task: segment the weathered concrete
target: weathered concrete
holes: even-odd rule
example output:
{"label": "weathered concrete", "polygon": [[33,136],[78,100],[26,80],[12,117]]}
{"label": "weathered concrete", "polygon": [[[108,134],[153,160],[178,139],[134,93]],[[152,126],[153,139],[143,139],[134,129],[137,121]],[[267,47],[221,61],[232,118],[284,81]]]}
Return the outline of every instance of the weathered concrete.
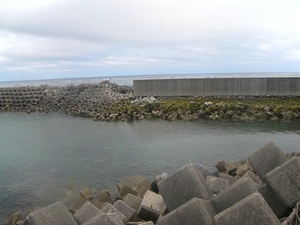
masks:
{"label": "weathered concrete", "polygon": [[124,225],[123,221],[122,221],[118,215],[119,214],[113,213],[105,213],[101,212],[94,217],[83,224],[81,225],[100,225],[98,224],[105,225]]}
{"label": "weathered concrete", "polygon": [[54,225],[52,224],[59,225],[78,225],[65,206],[61,202],[57,202],[46,207],[31,213],[27,216],[24,225]]}
{"label": "weathered concrete", "polygon": [[166,205],[161,195],[159,195],[151,191],[147,191],[145,194],[139,209],[138,212],[138,216],[146,220],[150,220],[154,222],[156,222],[160,215],[164,214],[164,213],[166,209]]}
{"label": "weathered concrete", "polygon": [[87,201],[73,216],[77,223],[80,225],[91,219],[97,215],[101,211],[98,208],[91,203]]}
{"label": "weathered concrete", "polygon": [[128,205],[134,209],[137,210],[139,209],[142,202],[142,199],[136,196],[131,194],[127,194],[124,198],[123,201]]}
{"label": "weathered concrete", "polygon": [[280,200],[272,191],[269,187],[267,183],[266,183],[259,187],[258,192],[263,196],[266,201],[277,217],[280,217],[284,215],[286,211],[286,207]]}
{"label": "weathered concrete", "polygon": [[133,176],[126,179],[120,182],[118,186],[119,193],[121,197],[122,198],[128,194],[130,193],[137,196],[140,196],[146,192],[146,190],[150,190],[152,188],[150,187],[151,183],[143,176],[139,176]]}
{"label": "weathered concrete", "polygon": [[123,201],[121,200],[119,200],[117,201],[113,204],[114,207],[126,217],[125,223],[129,222],[135,214],[138,211],[132,208]]}
{"label": "weathered concrete", "polygon": [[211,201],[212,204],[217,213],[219,213],[233,205],[241,200],[246,197],[255,192],[256,192],[256,188],[252,179],[248,178],[240,178],[240,179],[226,189],[221,192],[212,198]]}
{"label": "weathered concrete", "polygon": [[247,178],[251,178],[255,183],[259,185],[259,186],[263,184],[263,182],[257,174],[255,174],[251,169],[249,170],[245,173],[244,173],[243,177]]}
{"label": "weathered concrete", "polygon": [[213,221],[212,223],[213,218],[216,213],[211,204],[210,201],[197,198],[193,198],[184,204],[163,217],[160,217],[158,221],[157,220],[157,225],[187,225],[185,224],[194,225],[213,225]]}
{"label": "weathered concrete", "polygon": [[108,191],[104,190],[105,191],[100,191],[97,195],[97,196],[93,198],[91,202],[98,208],[101,209],[104,204],[104,203],[108,202],[107,203],[113,204],[114,202],[114,201],[111,197]]}
{"label": "weathered concrete", "polygon": [[103,208],[102,207],[101,212],[108,213],[112,213],[117,214],[120,219],[124,222],[125,222],[127,218],[118,210],[112,205],[109,203],[104,203]]}
{"label": "weathered concrete", "polygon": [[77,198],[74,203],[73,203],[69,209],[69,211],[73,214],[78,210],[85,204],[87,200],[86,200],[80,196],[80,197]]}
{"label": "weathered concrete", "polygon": [[214,221],[215,225],[239,225],[243,224],[252,225],[281,225],[280,221],[279,221],[262,196],[258,193],[253,193],[247,197],[225,210],[218,214],[214,217]]}
{"label": "weathered concrete", "polygon": [[262,180],[265,180],[265,175],[276,167],[280,165],[286,161],[286,157],[282,150],[272,142],[268,143],[270,144],[265,145],[265,146],[248,157],[248,160],[251,165],[254,169],[257,174],[259,175]]}
{"label": "weathered concrete", "polygon": [[230,186],[230,181],[226,179],[217,177],[209,176],[207,176],[206,179],[206,181],[208,185],[212,192],[212,193],[217,194],[223,190]]}
{"label": "weathered concrete", "polygon": [[203,199],[210,199],[213,195],[206,182],[200,171],[197,167],[191,165],[187,165],[179,170],[174,174],[159,182],[158,186],[160,193],[163,197],[169,211],[171,211],[193,198],[195,197]]}
{"label": "weathered concrete", "polygon": [[283,203],[288,207],[293,207],[300,199],[300,158],[296,157],[293,157],[280,166],[275,168],[266,175],[266,179],[270,187],[276,196],[278,196]]}
{"label": "weathered concrete", "polygon": [[200,78],[178,79],[133,80],[134,95],[137,96],[238,96],[268,96],[266,95],[275,96],[300,96],[300,77],[287,77],[283,78]]}

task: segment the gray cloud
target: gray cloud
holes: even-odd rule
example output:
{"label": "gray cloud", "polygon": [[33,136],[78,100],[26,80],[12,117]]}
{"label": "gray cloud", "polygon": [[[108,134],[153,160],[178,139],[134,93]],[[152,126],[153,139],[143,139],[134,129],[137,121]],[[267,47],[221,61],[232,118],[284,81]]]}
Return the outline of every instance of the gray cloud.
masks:
{"label": "gray cloud", "polygon": [[[17,0],[1,0],[5,2],[0,5],[0,78],[11,72],[22,73],[29,77],[32,71],[44,73],[49,77],[51,72],[60,76],[67,72],[79,72],[92,70],[99,75],[103,75],[108,72],[116,75],[121,74],[125,71],[135,74],[141,71],[152,73],[159,70],[172,73],[178,71],[213,72],[217,69],[221,72],[230,72],[238,69],[246,72],[256,64],[257,71],[262,69],[265,62],[265,70],[274,69],[273,65],[282,63],[277,70],[299,70],[295,62],[300,62],[300,3],[296,0],[287,0],[283,2],[279,0],[252,1],[228,0],[189,0],[185,1],[177,0],[113,0],[107,1],[89,0],[85,1],[75,0],[46,0],[42,1],[32,0],[25,1]],[[293,68],[286,67],[293,64]]]}

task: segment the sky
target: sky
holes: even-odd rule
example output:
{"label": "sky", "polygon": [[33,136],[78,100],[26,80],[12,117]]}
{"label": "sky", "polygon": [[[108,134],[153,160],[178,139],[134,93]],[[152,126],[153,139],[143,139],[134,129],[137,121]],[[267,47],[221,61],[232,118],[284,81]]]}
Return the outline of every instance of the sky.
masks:
{"label": "sky", "polygon": [[0,0],[0,81],[45,79],[131,75],[162,74],[206,73],[300,72],[300,0],[294,0],[113,0]]}

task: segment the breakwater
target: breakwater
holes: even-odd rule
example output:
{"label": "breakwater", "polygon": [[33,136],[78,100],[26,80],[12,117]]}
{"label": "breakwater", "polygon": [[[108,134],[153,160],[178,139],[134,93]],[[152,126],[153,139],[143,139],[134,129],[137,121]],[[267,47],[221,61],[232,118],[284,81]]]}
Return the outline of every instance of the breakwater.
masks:
{"label": "breakwater", "polygon": [[154,118],[160,118],[172,121],[180,119],[189,121],[199,119],[222,120],[295,120],[300,119],[300,100],[299,96],[268,96],[264,97],[252,96],[223,96],[191,97],[146,97],[143,98],[133,95],[133,89],[129,86],[121,86],[108,82],[102,82],[98,84],[82,84],[77,86],[73,85],[62,87],[43,85],[36,87],[27,87],[5,88],[0,88],[0,112],[13,112],[17,111],[30,113],[35,111],[42,112],[62,112],[74,116],[90,118],[96,121],[129,121]]}
{"label": "breakwater", "polygon": [[163,79],[141,80],[133,80],[134,95],[137,96],[300,96],[300,77],[286,77],[284,78],[202,78],[180,79]]}

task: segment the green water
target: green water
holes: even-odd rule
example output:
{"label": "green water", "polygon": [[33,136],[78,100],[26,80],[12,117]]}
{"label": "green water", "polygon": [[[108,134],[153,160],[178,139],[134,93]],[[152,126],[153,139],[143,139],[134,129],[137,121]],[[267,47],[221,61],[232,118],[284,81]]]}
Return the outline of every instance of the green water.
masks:
{"label": "green water", "polygon": [[87,119],[77,118],[60,114],[44,114],[0,113],[0,225],[9,214],[18,210],[29,210],[38,206],[44,206],[59,200],[69,204],[81,188],[88,187],[96,189],[108,188],[112,192],[116,192],[116,186],[120,180],[131,175],[142,174],[152,180],[158,174],[165,172],[170,174],[189,162],[195,162],[213,166],[218,160],[237,161],[245,158],[268,142],[273,141],[286,153],[300,150],[300,122],[218,122],[206,121],[188,122],[180,121],[170,122],[161,120],[139,121],[131,123],[123,122],[97,122]]}

